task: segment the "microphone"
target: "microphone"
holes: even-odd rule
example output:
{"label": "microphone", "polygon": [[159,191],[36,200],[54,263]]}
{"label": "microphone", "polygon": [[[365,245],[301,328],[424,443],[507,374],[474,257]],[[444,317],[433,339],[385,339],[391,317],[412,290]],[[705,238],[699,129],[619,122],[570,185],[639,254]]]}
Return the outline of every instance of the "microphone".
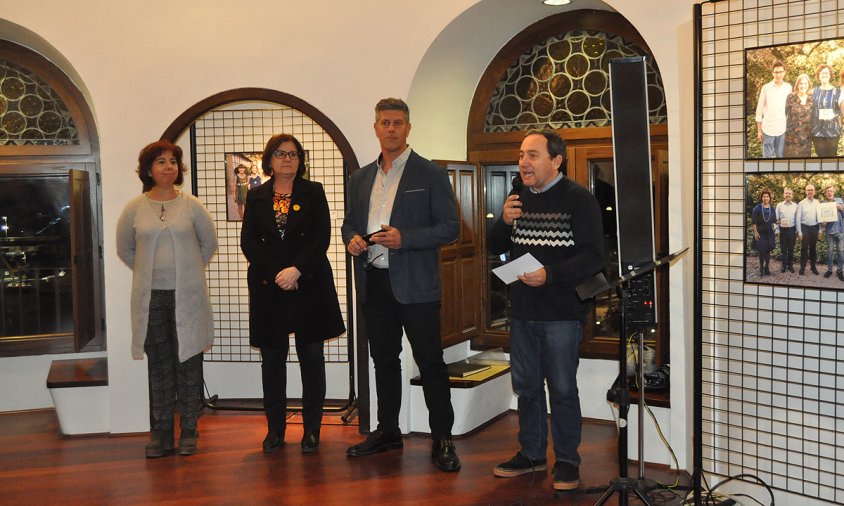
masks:
{"label": "microphone", "polygon": [[511,185],[512,183],[512,188],[508,195],[509,196],[514,195],[518,195],[524,187],[524,185],[520,174],[516,174],[512,180]]}
{"label": "microphone", "polygon": [[[520,174],[518,172],[513,178],[511,183],[512,187],[511,191],[508,193],[508,197],[514,195],[519,195],[523,188],[524,188],[524,184]],[[513,225],[515,228],[517,220],[513,220]]]}

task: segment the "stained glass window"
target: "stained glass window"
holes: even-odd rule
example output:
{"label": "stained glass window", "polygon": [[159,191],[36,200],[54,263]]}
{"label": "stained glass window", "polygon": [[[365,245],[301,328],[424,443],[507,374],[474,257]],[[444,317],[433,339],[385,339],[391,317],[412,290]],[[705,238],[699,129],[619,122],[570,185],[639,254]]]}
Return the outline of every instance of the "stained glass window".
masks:
{"label": "stained glass window", "polygon": [[18,146],[29,145],[57,145],[62,146],[79,144],[79,136],[68,108],[53,88],[35,74],[11,62],[0,59],[0,145]]}
{"label": "stained glass window", "polygon": [[[508,68],[493,94],[486,114],[484,131],[489,133],[527,130],[534,128],[574,128],[611,126],[609,82],[609,61],[614,58],[646,55],[644,50],[616,35],[591,31],[576,31],[550,37],[524,53]],[[650,120],[652,124],[668,122],[662,81],[652,58],[646,58]]]}

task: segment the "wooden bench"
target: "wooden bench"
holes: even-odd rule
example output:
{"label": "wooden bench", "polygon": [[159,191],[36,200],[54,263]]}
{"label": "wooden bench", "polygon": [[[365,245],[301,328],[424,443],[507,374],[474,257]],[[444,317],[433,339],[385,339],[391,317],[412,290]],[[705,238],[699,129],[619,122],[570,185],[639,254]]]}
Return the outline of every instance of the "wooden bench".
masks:
{"label": "wooden bench", "polygon": [[[454,436],[466,435],[481,428],[509,410],[513,398],[509,365],[497,365],[486,371],[462,378],[450,377],[451,399],[455,417],[452,432]],[[428,413],[422,390],[421,378],[417,376],[411,379],[411,407],[412,411],[410,432],[430,433],[428,422]]]}
{"label": "wooden bench", "polygon": [[104,386],[108,385],[108,366],[106,357],[99,357],[97,358],[74,359],[64,360],[53,360],[49,372],[47,379],[47,388],[63,388],[97,386]]}
{"label": "wooden bench", "polygon": [[66,435],[104,433],[109,431],[108,414],[108,366],[106,357],[53,360],[47,378],[46,385],[50,393],[59,421],[61,432]]}

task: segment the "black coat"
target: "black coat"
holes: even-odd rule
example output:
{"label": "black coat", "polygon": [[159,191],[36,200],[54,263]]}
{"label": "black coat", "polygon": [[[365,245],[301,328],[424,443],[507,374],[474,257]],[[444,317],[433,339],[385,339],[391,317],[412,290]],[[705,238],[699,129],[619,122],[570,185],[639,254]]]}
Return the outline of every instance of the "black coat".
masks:
{"label": "black coat", "polygon": [[[331,234],[330,214],[325,194],[321,184],[296,177],[294,183],[284,240],[280,237],[273,209],[273,179],[248,192],[241,233],[241,249],[249,262],[248,275],[250,322],[250,344],[255,347],[287,346],[288,334],[295,333],[297,338],[309,340],[327,340],[338,336],[345,331],[331,268],[327,255]],[[295,265],[301,273],[297,290],[284,291],[275,284],[275,277],[282,269]]]}

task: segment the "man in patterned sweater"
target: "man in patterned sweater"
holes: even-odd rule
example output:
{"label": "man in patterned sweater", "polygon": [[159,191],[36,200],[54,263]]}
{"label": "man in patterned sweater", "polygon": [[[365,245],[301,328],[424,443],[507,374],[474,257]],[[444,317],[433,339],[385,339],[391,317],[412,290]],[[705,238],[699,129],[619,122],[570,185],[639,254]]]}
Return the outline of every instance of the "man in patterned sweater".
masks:
{"label": "man in patterned sweater", "polygon": [[582,325],[591,303],[581,301],[575,291],[577,286],[604,268],[605,260],[603,230],[598,203],[589,191],[566,177],[566,158],[565,143],[554,131],[528,131],[519,150],[519,167],[523,188],[514,191],[505,201],[501,217],[495,223],[488,238],[488,250],[495,255],[510,251],[512,260],[530,252],[544,267],[521,275],[511,286],[510,345],[513,390],[518,397],[520,427],[518,437],[521,448],[512,459],[495,467],[494,474],[501,477],[511,477],[547,469],[546,456],[548,431],[545,380],[550,388],[551,426],[555,458],[553,487],[558,491],[578,488],[580,458],[577,450],[581,439],[581,413],[576,377],[579,360],[578,348],[582,334]]}

